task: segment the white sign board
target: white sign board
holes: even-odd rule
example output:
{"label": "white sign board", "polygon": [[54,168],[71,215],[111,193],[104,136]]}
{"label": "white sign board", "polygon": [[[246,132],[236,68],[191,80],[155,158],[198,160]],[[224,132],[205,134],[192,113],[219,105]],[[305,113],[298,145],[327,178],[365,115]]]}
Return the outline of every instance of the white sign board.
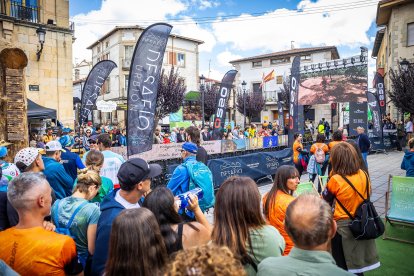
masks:
{"label": "white sign board", "polygon": [[116,102],[112,101],[108,101],[99,100],[96,104],[98,110],[102,112],[111,112],[115,110],[116,110],[117,106]]}

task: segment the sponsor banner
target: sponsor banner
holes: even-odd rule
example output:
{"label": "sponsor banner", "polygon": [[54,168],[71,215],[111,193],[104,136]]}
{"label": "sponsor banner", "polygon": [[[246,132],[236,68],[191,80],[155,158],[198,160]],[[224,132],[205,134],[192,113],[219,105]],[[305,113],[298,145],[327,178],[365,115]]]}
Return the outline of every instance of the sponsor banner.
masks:
{"label": "sponsor banner", "polygon": [[100,95],[101,89],[106,79],[114,68],[118,66],[112,61],[108,60],[104,60],[97,63],[92,69],[88,75],[82,93],[80,115],[79,121],[81,125],[88,120],[89,115],[90,115],[98,97]]}
{"label": "sponsor banner", "polygon": [[368,105],[371,111],[372,115],[372,126],[373,124],[372,130],[372,134],[377,137],[379,138],[380,144],[378,144],[378,147],[384,146],[381,143],[383,135],[383,130],[381,126],[381,120],[379,104],[378,99],[376,95],[370,92],[367,92]]}
{"label": "sponsor banner", "polygon": [[292,64],[290,80],[289,95],[289,133],[288,131],[289,139],[289,145],[293,145],[294,139],[293,137],[296,132],[298,132],[298,93],[300,81],[300,57],[296,56],[293,61]]}
{"label": "sponsor banner", "polygon": [[380,117],[382,121],[382,116],[385,116],[386,114],[386,96],[384,84],[384,79],[382,75],[378,72],[377,72],[374,78],[375,87],[377,92],[378,102],[378,103],[380,110]]}
{"label": "sponsor banner", "polygon": [[201,146],[206,150],[209,155],[212,154],[217,154],[221,153],[221,141],[219,140],[214,140],[212,141],[205,141],[201,142]]}
{"label": "sponsor banner", "polygon": [[213,174],[213,182],[215,188],[219,188],[222,183],[229,177],[236,175],[241,176],[247,176],[257,181],[270,175],[274,175],[278,167],[282,165],[293,165],[292,154],[292,149],[286,147],[286,149],[279,151],[255,153],[233,157],[209,160],[208,165]]}
{"label": "sponsor banner", "polygon": [[221,130],[224,128],[225,124],[226,111],[228,106],[228,99],[230,95],[232,87],[233,82],[237,72],[236,70],[229,70],[225,75],[222,80],[219,92],[217,99],[215,117],[213,125],[213,132],[212,134],[213,140],[218,140],[222,138]]}
{"label": "sponsor banner", "polygon": [[350,136],[356,136],[358,135],[356,129],[358,127],[363,127],[366,131],[367,133],[367,102],[357,103],[359,102],[353,102],[349,103],[349,126]]}
{"label": "sponsor banner", "polygon": [[246,139],[235,139],[231,140],[222,140],[221,143],[221,153],[233,152],[237,151],[246,150]]}
{"label": "sponsor banner", "polygon": [[[226,140],[221,140],[205,141],[200,144],[206,150],[209,155],[216,154],[247,150],[249,149],[258,149],[266,147],[276,147],[281,145],[280,143],[287,145],[287,135],[279,136],[257,138]],[[111,150],[116,153],[122,155],[125,160],[138,157],[148,161],[153,161],[180,158],[181,156],[181,148],[183,143],[172,143],[168,144],[154,144],[152,150],[127,157],[127,147],[112,147]],[[253,146],[254,144],[254,148],[252,148],[248,145],[250,139]]]}
{"label": "sponsor banner", "polygon": [[157,23],[146,28],[140,36],[135,48],[131,64],[128,85],[128,101],[127,128],[128,156],[134,155],[151,150],[153,142],[154,119],[156,104],[157,94],[164,54],[167,43],[172,26],[164,23]]}
{"label": "sponsor banner", "polygon": [[278,136],[270,136],[266,137],[263,137],[263,148],[275,147],[278,146]]}

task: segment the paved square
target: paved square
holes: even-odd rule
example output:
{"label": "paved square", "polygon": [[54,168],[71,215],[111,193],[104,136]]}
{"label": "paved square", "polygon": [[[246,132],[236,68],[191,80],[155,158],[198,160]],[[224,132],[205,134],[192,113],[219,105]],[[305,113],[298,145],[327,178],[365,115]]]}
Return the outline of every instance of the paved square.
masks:
{"label": "paved square", "polygon": [[[388,184],[388,179],[390,174],[398,176],[405,176],[405,171],[400,169],[401,163],[404,153],[397,151],[392,151],[387,154],[382,153],[374,154],[368,156],[368,167],[372,186],[372,190],[371,201],[373,201],[377,211],[379,215],[384,216],[385,212],[385,194],[387,190]],[[273,184],[267,184],[259,187],[259,190],[262,196],[270,190]],[[210,223],[213,223],[214,220],[213,215],[214,211],[212,208],[207,216]],[[302,182],[304,182],[308,179],[308,175],[302,175]],[[413,180],[413,186],[414,184],[414,178]]]}

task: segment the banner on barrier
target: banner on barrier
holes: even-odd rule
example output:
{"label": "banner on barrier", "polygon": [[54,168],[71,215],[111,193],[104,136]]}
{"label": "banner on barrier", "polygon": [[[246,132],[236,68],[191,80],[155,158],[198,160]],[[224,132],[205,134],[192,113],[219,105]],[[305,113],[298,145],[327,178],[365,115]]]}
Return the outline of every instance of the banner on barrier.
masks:
{"label": "banner on barrier", "polygon": [[[287,135],[283,135],[279,136],[274,136],[245,139],[223,140],[204,141],[200,144],[207,152],[209,155],[254,149],[269,148],[269,147],[286,146],[287,144]],[[134,158],[138,157],[147,161],[151,161],[181,158],[181,151],[182,143],[171,143],[169,144],[154,144],[152,150],[131,156],[128,158]],[[110,149],[116,153],[122,155],[125,160],[127,160],[127,147],[114,147]]]}
{"label": "banner on barrier", "polygon": [[290,165],[293,163],[292,154],[292,149],[288,148],[283,150],[270,152],[263,152],[250,154],[239,156],[224,158],[209,160],[208,165],[213,174],[214,187],[217,188],[229,177],[236,175],[250,177],[255,180],[258,180],[270,175],[274,175],[278,167],[282,165]]}

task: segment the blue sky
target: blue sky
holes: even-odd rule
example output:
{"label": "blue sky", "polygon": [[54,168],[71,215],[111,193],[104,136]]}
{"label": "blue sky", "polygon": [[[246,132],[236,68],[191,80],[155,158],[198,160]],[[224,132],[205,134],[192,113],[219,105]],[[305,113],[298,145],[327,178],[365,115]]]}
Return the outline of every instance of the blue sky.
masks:
{"label": "blue sky", "polygon": [[[342,58],[360,53],[360,46],[365,46],[372,51],[373,41],[377,29],[375,24],[376,6],[377,1],[373,0],[305,0],[301,1],[293,0],[277,1],[217,0],[142,0],[70,0],[70,12],[71,20],[75,21],[76,27],[75,35],[77,39],[74,45],[74,58],[78,61],[84,58],[90,58],[91,54],[85,48],[116,25],[149,25],[149,21],[162,21],[171,23],[174,27],[172,32],[206,41],[200,48],[200,72],[213,78],[219,79],[231,67],[228,61],[239,58],[289,49],[291,40],[295,41],[295,47],[302,47],[332,45],[336,45]],[[374,68],[375,60],[370,60],[370,76]],[[207,68],[210,61],[211,71]],[[170,21],[179,19],[186,21],[180,21]]]}

